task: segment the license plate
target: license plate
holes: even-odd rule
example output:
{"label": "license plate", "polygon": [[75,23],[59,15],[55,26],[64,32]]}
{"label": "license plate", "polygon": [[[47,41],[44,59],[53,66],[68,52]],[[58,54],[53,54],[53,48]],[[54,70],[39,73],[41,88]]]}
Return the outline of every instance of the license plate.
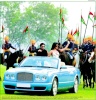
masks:
{"label": "license plate", "polygon": [[24,87],[22,88],[26,87],[24,88],[30,88],[31,87],[30,84],[26,83],[17,83],[17,87]]}

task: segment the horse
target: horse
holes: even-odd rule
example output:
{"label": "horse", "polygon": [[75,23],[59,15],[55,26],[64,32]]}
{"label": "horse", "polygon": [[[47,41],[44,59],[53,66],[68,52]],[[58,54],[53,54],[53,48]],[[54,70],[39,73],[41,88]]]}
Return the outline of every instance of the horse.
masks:
{"label": "horse", "polygon": [[13,64],[16,63],[17,58],[19,57],[23,57],[23,50],[19,50],[15,52],[10,54],[8,58],[5,60],[7,61],[4,61],[4,58],[3,53],[0,53],[0,64],[4,65],[4,63],[6,62],[6,70],[10,69],[9,68],[9,67],[13,67],[14,68]]}
{"label": "horse", "polygon": [[[59,52],[60,54],[59,58],[60,58],[62,62],[63,62],[67,65],[73,65],[75,68],[76,64],[76,60],[74,56],[73,59],[70,59],[70,57],[68,53],[64,51],[63,52]],[[63,48],[62,44],[60,43],[58,43],[58,48],[61,48],[59,49]]]}
{"label": "horse", "polygon": [[80,70],[80,55],[79,50],[75,52],[74,51],[73,55],[75,59],[76,65],[74,66]]}
{"label": "horse", "polygon": [[74,56],[73,59],[70,59],[70,56],[66,53],[68,52],[63,51],[65,52],[60,52],[60,56],[59,57],[63,63],[64,61],[66,65],[73,65],[75,68],[76,64],[76,60]]}
{"label": "horse", "polygon": [[[84,89],[86,85],[86,87],[90,86],[91,88],[91,74],[92,70],[89,62],[88,63],[89,55],[89,54],[85,52],[80,52],[80,68],[81,74],[83,77],[83,87]],[[89,83],[89,84],[88,85],[88,83]]]}
{"label": "horse", "polygon": [[14,68],[13,64],[16,63],[17,58],[19,57],[23,57],[23,50],[19,50],[15,52],[10,54],[10,56],[8,58],[6,63],[7,63],[6,71],[7,69],[8,71],[9,67],[13,67]]}
{"label": "horse", "polygon": [[[0,64],[3,64],[3,55],[4,54],[0,53]],[[0,82],[1,80],[1,75],[0,77]]]}
{"label": "horse", "polygon": [[3,57],[3,53],[0,53],[0,64],[3,64],[4,60]]}
{"label": "horse", "polygon": [[[93,88],[94,88],[95,76],[95,57],[96,55],[94,51],[91,53],[91,55],[88,60],[88,61],[90,65],[91,71],[90,82],[91,80],[90,88],[92,83],[93,84]],[[92,81],[93,78],[93,83]]]}
{"label": "horse", "polygon": [[19,57],[17,61],[19,63],[27,57],[28,56],[21,56],[23,57]]}

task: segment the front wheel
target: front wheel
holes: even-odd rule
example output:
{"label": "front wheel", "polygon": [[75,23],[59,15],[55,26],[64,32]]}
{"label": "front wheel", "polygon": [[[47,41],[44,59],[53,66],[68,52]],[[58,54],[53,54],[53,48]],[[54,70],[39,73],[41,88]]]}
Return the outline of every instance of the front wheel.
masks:
{"label": "front wheel", "polygon": [[58,86],[57,79],[55,77],[52,84],[51,95],[55,96],[56,95],[58,90]]}
{"label": "front wheel", "polygon": [[74,82],[74,86],[68,91],[72,93],[77,93],[78,91],[78,78],[76,78]]}

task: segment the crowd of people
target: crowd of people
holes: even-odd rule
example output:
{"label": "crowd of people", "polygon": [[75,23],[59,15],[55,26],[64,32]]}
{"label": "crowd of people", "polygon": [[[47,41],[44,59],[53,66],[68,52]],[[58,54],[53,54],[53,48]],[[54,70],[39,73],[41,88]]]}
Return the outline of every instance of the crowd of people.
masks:
{"label": "crowd of people", "polygon": [[[69,54],[70,59],[73,59],[73,53],[79,50],[80,49],[84,50],[82,51],[86,53],[91,53],[92,51],[96,52],[96,49],[92,39],[92,37],[85,38],[82,44],[83,45],[78,45],[80,44],[76,41],[75,41],[74,37],[70,34],[67,35],[67,40],[63,42],[65,43],[61,44],[59,42],[55,42],[53,43],[50,51],[48,52],[45,48],[46,44],[45,46],[45,43],[41,43],[40,46],[40,48],[36,48],[35,43],[36,45],[36,41],[35,40],[31,40],[31,44],[28,49],[29,55],[30,56],[49,56],[49,57],[51,56],[59,58],[60,52],[65,52],[63,51],[67,52],[68,56]],[[7,35],[5,38],[5,42],[6,43],[2,44],[2,48],[4,53],[4,59],[8,59],[6,58],[10,55],[11,51],[10,53],[10,48],[11,48],[15,50],[17,49],[11,45],[13,44],[9,43],[9,38]]]}

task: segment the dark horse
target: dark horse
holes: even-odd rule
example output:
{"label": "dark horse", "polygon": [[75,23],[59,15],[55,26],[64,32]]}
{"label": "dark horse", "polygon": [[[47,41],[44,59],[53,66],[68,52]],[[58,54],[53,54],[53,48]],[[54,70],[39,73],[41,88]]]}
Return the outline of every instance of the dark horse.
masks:
{"label": "dark horse", "polygon": [[[23,50],[19,50],[15,52],[10,54],[7,60],[6,61],[7,64],[6,69],[7,70],[10,68],[8,67],[13,67],[14,68],[13,64],[16,63],[17,58],[19,57],[23,57]],[[4,64],[3,54],[1,52],[0,57],[1,61],[0,64]]]}
{"label": "dark horse", "polygon": [[[3,55],[4,54],[0,53],[0,64],[3,64]],[[0,79],[1,81],[1,77],[0,75]]]}
{"label": "dark horse", "polygon": [[[84,89],[86,85],[86,87],[90,86],[91,89],[91,85],[92,73],[92,68],[90,67],[92,67],[90,63],[88,61],[89,57],[90,57],[88,53],[82,52],[80,52],[80,68],[81,74],[83,77],[83,87]],[[93,86],[94,88],[94,83]]]}
{"label": "dark horse", "polygon": [[4,60],[3,57],[3,53],[0,53],[0,64],[3,64]]}
{"label": "dark horse", "polygon": [[76,61],[74,57],[72,58],[74,59],[70,59],[69,54],[68,56],[67,52],[61,52],[59,57],[63,63],[64,61],[66,65],[71,65],[75,66],[76,65]]}
{"label": "dark horse", "polygon": [[[75,66],[76,65],[76,61],[74,56],[73,59],[70,59],[70,57],[67,52],[63,51],[64,52],[60,52],[60,56],[59,57],[63,63],[64,61],[66,65],[71,65]],[[61,44],[62,43],[58,43],[59,48],[63,48]]]}

